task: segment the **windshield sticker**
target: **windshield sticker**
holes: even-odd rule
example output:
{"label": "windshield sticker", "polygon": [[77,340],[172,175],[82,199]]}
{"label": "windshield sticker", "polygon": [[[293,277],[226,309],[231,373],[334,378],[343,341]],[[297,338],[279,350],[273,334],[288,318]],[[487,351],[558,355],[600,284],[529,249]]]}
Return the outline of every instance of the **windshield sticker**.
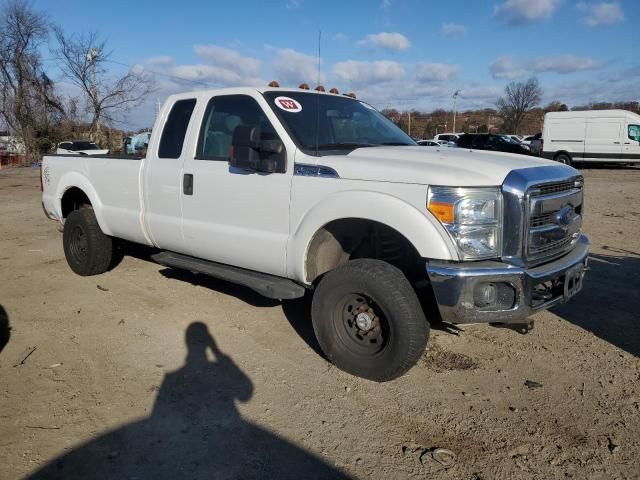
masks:
{"label": "windshield sticker", "polygon": [[302,111],[302,106],[299,102],[292,98],[283,96],[278,96],[274,101],[276,106],[281,109],[288,112],[296,113]]}

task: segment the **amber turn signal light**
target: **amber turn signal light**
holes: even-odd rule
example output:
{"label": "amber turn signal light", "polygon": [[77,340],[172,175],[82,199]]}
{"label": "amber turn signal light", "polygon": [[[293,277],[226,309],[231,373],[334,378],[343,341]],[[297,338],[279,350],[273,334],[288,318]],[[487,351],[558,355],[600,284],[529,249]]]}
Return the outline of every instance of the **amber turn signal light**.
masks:
{"label": "amber turn signal light", "polygon": [[428,210],[437,218],[443,223],[454,223],[455,219],[454,204],[450,203],[438,202],[428,202]]}

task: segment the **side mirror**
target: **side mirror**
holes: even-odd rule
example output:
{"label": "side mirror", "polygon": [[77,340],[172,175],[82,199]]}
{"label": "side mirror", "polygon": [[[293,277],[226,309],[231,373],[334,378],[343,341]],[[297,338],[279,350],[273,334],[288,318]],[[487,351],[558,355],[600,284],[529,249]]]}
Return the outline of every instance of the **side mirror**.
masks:
{"label": "side mirror", "polygon": [[235,128],[232,137],[232,143],[229,162],[230,166],[249,171],[257,171],[260,158],[260,154],[258,150],[260,142],[258,129],[254,127],[240,125]]}
{"label": "side mirror", "polygon": [[249,171],[255,171],[267,173],[284,173],[286,170],[286,151],[283,144],[280,140],[260,140],[260,129],[248,126],[239,126],[235,128],[232,139],[232,146],[229,164],[233,167]]}

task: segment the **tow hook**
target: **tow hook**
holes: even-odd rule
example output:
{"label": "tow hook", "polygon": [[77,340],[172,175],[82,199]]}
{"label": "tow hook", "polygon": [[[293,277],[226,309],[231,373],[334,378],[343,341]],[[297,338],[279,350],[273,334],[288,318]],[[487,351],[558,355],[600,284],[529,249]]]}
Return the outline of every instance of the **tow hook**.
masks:
{"label": "tow hook", "polygon": [[534,326],[534,321],[532,320],[525,323],[490,323],[491,326],[498,328],[503,328],[510,329],[524,335],[529,333],[533,330]]}

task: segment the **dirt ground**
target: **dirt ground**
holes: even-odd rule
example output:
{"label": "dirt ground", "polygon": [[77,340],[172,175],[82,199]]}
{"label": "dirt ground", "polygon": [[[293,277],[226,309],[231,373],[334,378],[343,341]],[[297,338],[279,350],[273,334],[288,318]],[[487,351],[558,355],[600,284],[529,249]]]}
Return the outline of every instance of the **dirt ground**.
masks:
{"label": "dirt ground", "polygon": [[[317,351],[305,302],[277,302],[261,298],[249,290],[199,276],[172,271],[138,257],[127,256],[115,270],[101,276],[84,278],[72,274],[65,261],[57,223],[47,220],[41,211],[38,169],[0,171],[0,315],[9,318],[12,336],[0,354],[0,478],[211,478],[442,478],[465,479],[555,478],[640,479],[640,168],[592,168],[583,170],[586,181],[586,230],[592,241],[591,267],[582,292],[570,303],[535,316],[535,329],[527,335],[485,325],[463,326],[459,332],[434,330],[424,359],[404,377],[390,383],[378,384],[349,376],[329,365]],[[437,447],[453,451],[455,459],[433,452]]]}

